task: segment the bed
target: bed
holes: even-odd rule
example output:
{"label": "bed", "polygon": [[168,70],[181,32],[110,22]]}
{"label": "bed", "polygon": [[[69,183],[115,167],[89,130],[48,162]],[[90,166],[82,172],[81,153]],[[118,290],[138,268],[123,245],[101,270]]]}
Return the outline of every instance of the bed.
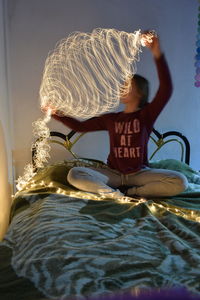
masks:
{"label": "bed", "polygon": [[[82,137],[73,131],[66,135],[58,132],[51,132],[51,142],[60,144],[72,154],[72,159],[56,162],[38,170],[33,179],[19,192],[15,195],[11,211],[9,229],[4,239],[0,244],[0,295],[2,300],[40,300],[55,299],[59,300],[80,298],[85,299],[118,294],[130,293],[135,297],[145,292],[150,296],[153,291],[182,288],[195,297],[199,299],[200,295],[200,173],[189,166],[190,152],[190,147],[188,139],[178,132],[174,131],[161,134],[155,128],[151,138],[156,146],[150,161],[150,167],[163,168],[177,170],[185,174],[189,182],[189,188],[183,193],[172,198],[149,199],[145,201],[122,202],[108,198],[104,199],[95,194],[79,191],[66,182],[67,172],[74,166],[100,166],[105,163],[93,159],[77,157],[73,151],[73,145]],[[168,142],[177,142],[180,146],[181,152],[180,159],[173,159],[169,158],[157,160],[153,156]],[[33,164],[35,150],[33,149]]]}

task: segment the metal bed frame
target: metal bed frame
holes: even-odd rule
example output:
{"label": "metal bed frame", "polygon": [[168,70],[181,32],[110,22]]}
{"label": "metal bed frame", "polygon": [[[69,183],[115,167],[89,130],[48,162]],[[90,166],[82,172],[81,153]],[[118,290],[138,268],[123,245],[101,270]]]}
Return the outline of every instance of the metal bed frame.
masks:
{"label": "metal bed frame", "polygon": [[[169,131],[161,134],[160,132],[153,128],[152,134],[151,134],[150,138],[156,146],[157,147],[154,152],[153,152],[149,158],[151,160],[158,151],[165,145],[170,142],[175,142],[179,144],[181,148],[181,161],[184,162],[189,165],[190,161],[190,144],[187,138],[179,132],[177,131]],[[81,158],[76,155],[72,150],[72,148],[75,144],[85,133],[78,133],[77,132],[73,130],[68,133],[69,134],[65,134],[55,131],[51,131],[50,133],[50,137],[57,137],[61,139],[62,141],[57,140],[49,138],[49,142],[52,143],[56,143],[62,146],[68,151],[69,151],[72,156],[77,159]],[[32,163],[34,167],[35,165],[34,160],[36,152],[36,148],[34,146],[32,149]],[[77,134],[77,135],[72,142],[72,137],[73,137]]]}

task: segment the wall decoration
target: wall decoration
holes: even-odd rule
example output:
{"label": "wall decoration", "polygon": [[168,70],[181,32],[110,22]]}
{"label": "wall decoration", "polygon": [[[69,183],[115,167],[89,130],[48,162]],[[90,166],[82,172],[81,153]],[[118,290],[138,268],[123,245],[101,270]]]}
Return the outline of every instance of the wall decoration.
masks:
{"label": "wall decoration", "polygon": [[196,72],[195,79],[195,85],[196,87],[200,87],[200,0],[198,0],[199,4],[198,11],[198,19],[197,36],[196,48],[195,63]]}

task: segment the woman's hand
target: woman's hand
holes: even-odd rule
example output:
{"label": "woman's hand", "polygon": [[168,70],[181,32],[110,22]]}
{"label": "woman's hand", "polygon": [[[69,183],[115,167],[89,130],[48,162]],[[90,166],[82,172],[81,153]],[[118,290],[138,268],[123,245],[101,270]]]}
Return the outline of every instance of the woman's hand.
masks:
{"label": "woman's hand", "polygon": [[47,115],[50,116],[55,119],[59,120],[61,116],[62,117],[66,116],[63,112],[58,110],[52,106],[50,105],[45,105],[47,106],[43,105],[43,107],[41,104],[41,111]]}
{"label": "woman's hand", "polygon": [[41,104],[41,111],[46,114],[53,115],[57,114],[57,110],[49,105],[43,106]]}
{"label": "woman's hand", "polygon": [[146,32],[141,35],[142,45],[147,46],[145,47],[149,48],[152,53],[152,54],[156,59],[160,57],[162,54],[161,48],[160,45],[159,39],[155,33],[151,32]]}

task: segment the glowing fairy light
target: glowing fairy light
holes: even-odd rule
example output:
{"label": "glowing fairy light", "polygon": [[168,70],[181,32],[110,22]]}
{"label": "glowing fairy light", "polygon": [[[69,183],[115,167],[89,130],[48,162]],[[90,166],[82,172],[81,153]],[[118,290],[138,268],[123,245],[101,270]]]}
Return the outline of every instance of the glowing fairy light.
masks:
{"label": "glowing fairy light", "polygon": [[37,140],[33,146],[36,150],[34,161],[34,166],[30,163],[25,169],[25,174],[17,180],[17,189],[22,189],[25,185],[35,174],[35,169],[44,167],[44,163],[48,161],[50,149],[48,141],[50,133],[47,123],[50,122],[52,110],[58,114],[71,116],[72,117],[87,118],[96,116],[114,109],[119,105],[120,96],[127,93],[130,88],[130,81],[124,86],[124,82],[134,74],[136,70],[135,64],[139,57],[138,55],[141,50],[141,45],[145,46],[145,42],[151,42],[154,33],[145,34],[141,34],[140,30],[130,33],[113,29],[95,29],[90,33],[85,33],[77,32],[62,40],[58,43],[56,47],[47,57],[40,89],[40,96],[41,108],[46,111],[44,118],[40,119],[33,123],[33,133]]}
{"label": "glowing fairy light", "polygon": [[129,87],[124,87],[124,81],[135,73],[135,67],[134,63],[138,58],[138,53],[144,40],[139,30],[133,33],[129,33],[112,29],[96,29],[89,33],[76,32],[60,42],[52,53],[47,57],[45,65],[42,82],[40,90],[41,107],[52,107],[63,114],[74,117],[87,118],[95,116],[111,110],[115,108],[119,105],[120,93],[126,93]]}
{"label": "glowing fairy light", "polygon": [[136,198],[125,196],[120,197],[122,198],[118,198],[118,201],[122,203],[135,203],[133,204],[138,205],[142,203],[147,202],[147,199],[143,198]]}
{"label": "glowing fairy light", "polygon": [[167,207],[161,204],[156,203],[152,204],[147,204],[149,208],[153,215],[157,213],[159,209],[162,209],[167,211],[171,213],[175,213],[176,215],[192,221],[199,222],[200,222],[200,218],[199,213],[198,211],[195,211],[187,209],[179,208],[181,209],[171,207]]}
{"label": "glowing fairy light", "polygon": [[47,161],[50,156],[49,154],[50,150],[50,146],[48,142],[49,137],[50,133],[49,129],[46,124],[50,121],[51,117],[51,110],[49,109],[46,113],[43,119],[40,119],[33,123],[33,131],[34,135],[37,139],[33,146],[36,150],[35,156],[34,159],[34,165],[31,163],[25,166],[24,170],[24,174],[18,178],[16,186],[18,190],[21,190],[31,179],[36,173],[35,169],[41,168],[43,167],[45,162],[47,162]]}
{"label": "glowing fairy light", "polygon": [[155,205],[151,204],[153,205],[150,205],[149,207],[152,213],[155,213],[156,212],[156,208]]}
{"label": "glowing fairy light", "polygon": [[34,169],[32,164],[30,163],[31,164],[27,164],[24,169],[24,174],[23,176],[19,176],[18,181],[17,179],[17,184],[16,186],[18,190],[21,190],[27,183],[35,174]]}

